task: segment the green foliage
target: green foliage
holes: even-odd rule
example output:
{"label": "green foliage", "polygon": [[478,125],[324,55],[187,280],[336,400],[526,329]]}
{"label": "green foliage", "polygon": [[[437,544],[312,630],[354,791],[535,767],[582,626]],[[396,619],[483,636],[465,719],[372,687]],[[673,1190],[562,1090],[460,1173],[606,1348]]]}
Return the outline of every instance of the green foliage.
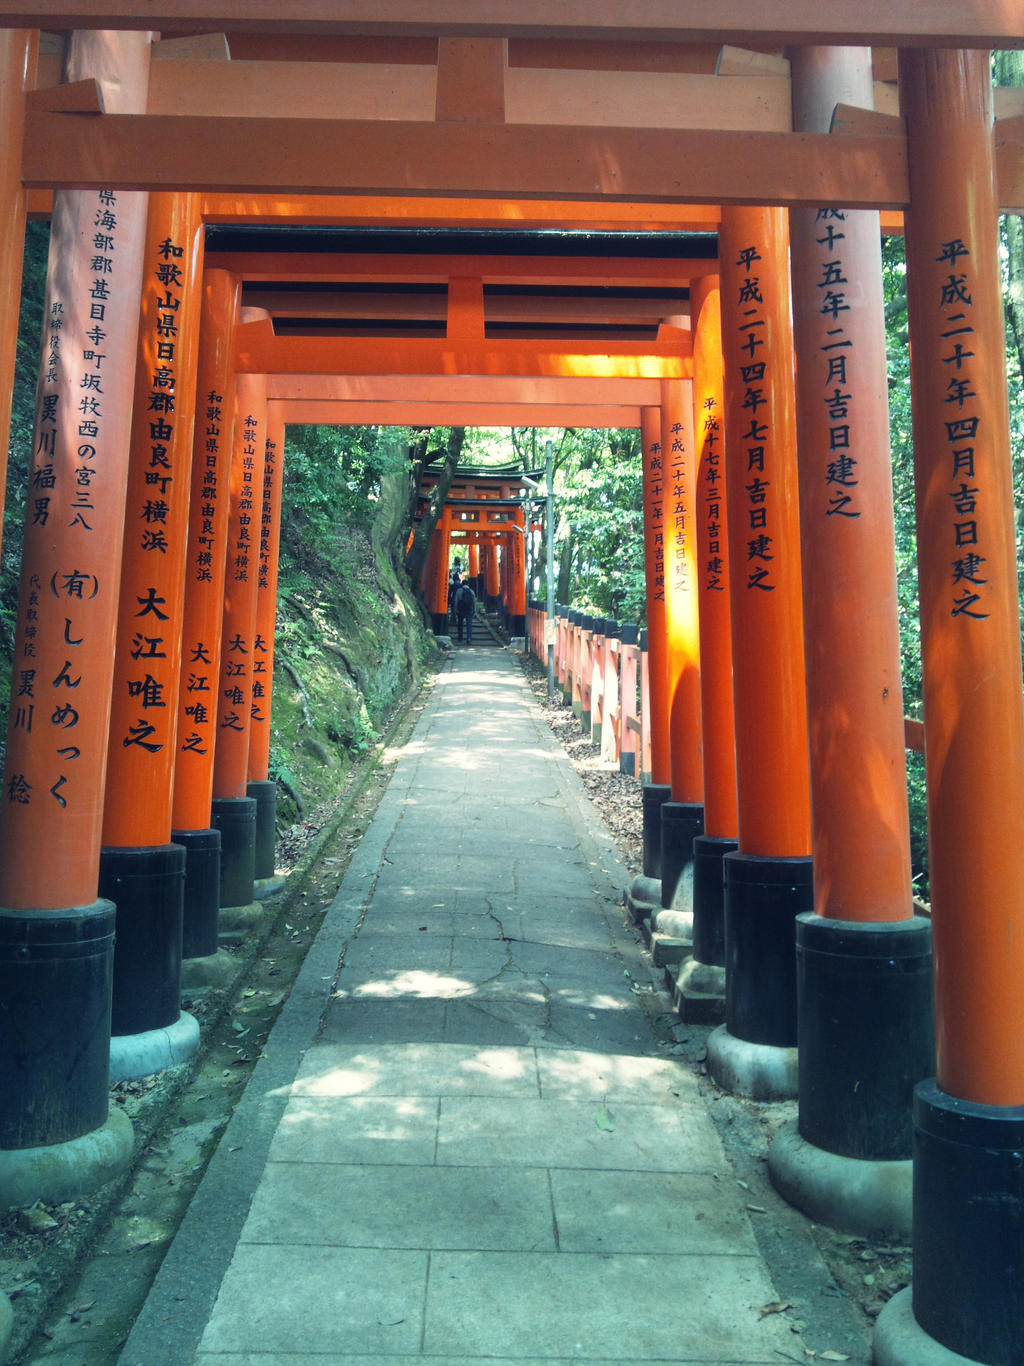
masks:
{"label": "green foliage", "polygon": [[12,395],[12,410],[3,522],[2,571],[0,578],[0,658],[3,662],[0,686],[5,697],[8,690],[8,672],[16,625],[23,534],[28,491],[28,469],[31,457],[35,401],[35,380],[39,363],[49,235],[47,224],[30,222],[27,229],[17,343],[15,382]]}
{"label": "green foliage", "polygon": [[[533,440],[534,434],[517,430],[512,435],[521,462],[531,468],[543,467],[545,442],[553,437],[555,476],[555,523],[560,555],[568,559],[569,593],[562,600],[578,608],[619,620],[643,622],[646,604],[644,576],[642,470],[639,432],[633,430],[603,431],[592,430],[539,433],[545,440]],[[537,593],[546,594],[543,547],[537,546]]]}
{"label": "green foliage", "polygon": [[285,442],[284,486],[285,514],[289,531],[301,543],[309,544],[314,550],[329,546],[338,526],[342,523],[369,528],[382,478],[397,469],[396,443],[386,438],[386,429],[375,427],[306,426],[288,427]]}

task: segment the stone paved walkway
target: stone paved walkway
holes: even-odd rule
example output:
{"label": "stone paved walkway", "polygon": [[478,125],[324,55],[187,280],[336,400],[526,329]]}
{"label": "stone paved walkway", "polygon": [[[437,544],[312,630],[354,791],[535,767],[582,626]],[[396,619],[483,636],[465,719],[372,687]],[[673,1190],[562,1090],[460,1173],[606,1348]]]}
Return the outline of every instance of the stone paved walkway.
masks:
{"label": "stone paved walkway", "polygon": [[121,1358],[122,1366],[397,1366],[417,1358],[441,1366],[664,1362],[767,1366],[806,1358],[783,1315],[760,1312],[778,1297],[755,1242],[745,1205],[690,1067],[659,1050],[640,1000],[652,988],[646,962],[624,925],[620,900],[624,877],[606,833],[536,711],[516,662],[500,650],[473,647],[453,656],[401,759]]}

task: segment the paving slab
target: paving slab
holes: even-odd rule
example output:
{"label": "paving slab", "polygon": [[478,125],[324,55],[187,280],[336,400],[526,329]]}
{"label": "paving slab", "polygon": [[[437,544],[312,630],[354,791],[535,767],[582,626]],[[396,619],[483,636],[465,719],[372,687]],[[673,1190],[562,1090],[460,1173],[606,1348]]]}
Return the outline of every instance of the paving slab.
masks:
{"label": "paving slab", "polygon": [[[489,1355],[562,1355],[588,1360],[601,1355],[647,1359],[691,1357],[702,1362],[770,1360],[773,1349],[792,1349],[794,1336],[773,1315],[760,1318],[760,1308],[775,1295],[758,1257],[679,1256],[461,1252],[432,1255],[426,1309],[425,1351]],[[632,1286],[652,1292],[638,1297],[637,1312],[623,1313],[623,1298]],[[667,1300],[652,1313],[651,1297],[656,1286],[664,1287]]]}
{"label": "paving slab", "polygon": [[667,1056],[650,1028],[656,982],[622,910],[629,879],[580,784],[539,717],[516,663],[499,650],[458,653],[441,676],[368,828],[120,1358],[124,1366],[501,1366],[761,1366],[805,1358],[765,1259],[763,1229],[752,1227],[743,1195],[691,1066]]}

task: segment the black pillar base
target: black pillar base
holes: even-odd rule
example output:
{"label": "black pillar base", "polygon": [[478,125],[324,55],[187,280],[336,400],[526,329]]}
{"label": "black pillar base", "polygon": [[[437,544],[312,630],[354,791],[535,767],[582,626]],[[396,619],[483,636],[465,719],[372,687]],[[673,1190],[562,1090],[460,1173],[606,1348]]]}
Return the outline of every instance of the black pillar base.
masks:
{"label": "black pillar base", "polygon": [[695,838],[693,846],[693,957],[697,962],[712,966],[725,967],[724,907],[724,875],[723,862],[725,855],[737,851],[737,840],[704,835]]}
{"label": "black pillar base", "polygon": [[256,802],[249,798],[215,798],[212,803],[212,826],[220,832],[221,840],[220,907],[249,905],[254,900],[255,882]]}
{"label": "black pillar base", "polygon": [[509,634],[513,637],[525,637],[526,633],[526,614],[509,614]]}
{"label": "black pillar base", "polygon": [[730,1036],[751,1043],[790,1048],[797,1046],[797,1014],[795,943],[796,915],[813,909],[812,863],[810,858],[764,857],[735,852],[723,858],[725,894],[726,1024]]}
{"label": "black pillar base", "polygon": [[643,875],[656,880],[661,878],[662,866],[662,847],[661,806],[672,797],[670,785],[650,783],[642,787],[643,847]]}
{"label": "black pillar base", "polygon": [[254,874],[257,880],[275,877],[276,827],[276,808],[277,786],[274,781],[252,781],[247,784],[247,796],[256,801],[256,816]]}
{"label": "black pillar base", "polygon": [[934,1071],[931,925],[920,916],[897,922],[871,923],[828,919],[812,913],[799,915],[796,924],[799,1071],[799,1133],[804,1140],[832,1154],[873,1161],[909,1160],[913,1145],[911,1111],[914,1086]]}
{"label": "black pillar base", "polygon": [[111,1024],[111,1035],[131,1035],[171,1026],[180,1016],[183,905],[186,856],[183,846],[171,844],[151,847],[102,847],[100,855],[99,892],[117,905]]}
{"label": "black pillar base", "polygon": [[694,840],[703,833],[704,809],[701,803],[686,803],[669,800],[661,805],[661,866],[662,908],[690,909],[690,898],[686,897],[687,904],[683,907],[684,875],[692,869]]}
{"label": "black pillar base", "polygon": [[218,951],[218,919],[220,884],[221,839],[219,831],[212,829],[196,831],[172,831],[172,840],[186,849],[186,866],[184,890],[182,943],[182,957],[186,959],[207,957]]}
{"label": "black pillar base", "polygon": [[431,629],[435,635],[450,635],[449,622],[447,614],[441,613],[431,613]]}
{"label": "black pillar base", "polygon": [[49,911],[0,909],[0,1118],[0,1149],[21,1149],[65,1143],[102,1127],[108,1117],[111,998],[113,972],[115,907],[101,899],[89,906]]}
{"label": "black pillar base", "polygon": [[1024,1354],[1024,1106],[997,1107],[963,1101],[943,1093],[933,1079],[919,1083],[914,1093],[913,1314],[920,1327],[943,1347],[987,1366],[1021,1366]]}

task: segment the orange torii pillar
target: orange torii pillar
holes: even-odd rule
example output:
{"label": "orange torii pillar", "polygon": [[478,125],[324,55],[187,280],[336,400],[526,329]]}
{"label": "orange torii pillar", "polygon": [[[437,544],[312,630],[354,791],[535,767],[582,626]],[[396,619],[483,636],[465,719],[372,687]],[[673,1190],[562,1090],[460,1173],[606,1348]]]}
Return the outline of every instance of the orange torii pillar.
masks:
{"label": "orange torii pillar", "polygon": [[512,528],[507,542],[508,572],[507,600],[510,648],[514,650],[525,650],[526,624],[525,513],[521,506],[513,510]]}
{"label": "orange torii pillar", "polygon": [[[231,922],[236,929],[250,920],[255,892],[255,844],[256,802],[246,794],[255,648],[260,526],[267,407],[265,375],[239,374],[235,380],[235,416],[219,676],[217,686],[217,729],[213,776],[212,823],[221,833],[221,925]],[[263,311],[242,309],[240,317],[243,322]],[[224,908],[232,908],[232,915],[225,917]]]}
{"label": "orange torii pillar", "polygon": [[694,368],[693,399],[697,460],[695,510],[700,647],[701,727],[704,764],[704,832],[694,840],[693,893],[693,956],[682,966],[677,981],[680,1009],[685,1020],[721,1020],[724,1007],[725,968],[723,859],[737,849],[737,808],[728,541],[726,510],[723,372],[719,278],[707,277],[695,282],[690,294]]}
{"label": "orange torii pillar", "polygon": [[484,588],[481,570],[481,548],[479,543],[475,541],[468,547],[468,571],[472,586],[479,600],[483,597]]}
{"label": "orange torii pillar", "polygon": [[[659,882],[662,874],[661,851],[661,806],[670,798],[671,756],[669,726],[668,649],[666,619],[666,574],[664,476],[661,408],[650,406],[641,409],[641,432],[643,459],[644,541],[647,635],[647,669],[651,747],[651,773],[642,790],[643,834],[643,877],[648,883]],[[633,894],[639,901],[660,904],[660,887],[641,886],[634,882]]]}
{"label": "orange torii pillar", "polygon": [[935,958],[936,1078],[919,1083],[914,1098],[913,1286],[887,1303],[876,1328],[875,1359],[884,1365],[935,1361],[949,1353],[990,1366],[1017,1366],[1024,1358],[1024,1040],[1024,740],[1018,592],[998,237],[989,52],[933,50],[900,52],[900,100],[907,123],[910,206],[906,215],[908,304],[910,331],[932,912]]}
{"label": "orange torii pillar", "polygon": [[[893,517],[879,213],[828,208],[790,211],[797,382],[804,621],[813,831],[814,910],[797,921],[799,1118],[775,1136],[770,1171],[783,1193],[813,1218],[870,1236],[909,1236],[911,1224],[912,1087],[933,1071],[930,926],[913,912]],[[836,103],[872,106],[871,52],[862,48],[797,48],[792,52],[794,123],[805,132],[827,132]]]}
{"label": "orange torii pillar", "polygon": [[501,590],[500,581],[500,569],[497,545],[492,538],[482,546],[483,568],[483,577],[486,606],[489,611],[494,611],[498,608]]}
{"label": "orange torii pillar", "polygon": [[426,604],[431,617],[431,626],[435,635],[445,635],[449,634],[448,621],[448,571],[450,533],[447,522],[447,516],[443,513],[432,534],[422,580]]}
{"label": "orange torii pillar", "polygon": [[708,1068],[726,1088],[760,1099],[796,1095],[797,1038],[795,947],[795,915],[813,908],[810,809],[802,614],[792,337],[786,213],[776,209],[726,208],[720,235],[722,323],[725,366],[726,458],[738,804],[738,851],[725,855],[726,1024],[709,1037]]}
{"label": "orange torii pillar", "polygon": [[666,584],[666,611],[671,797],[661,807],[661,907],[682,912],[686,919],[658,915],[655,923],[658,931],[688,940],[691,932],[693,841],[703,830],[703,766],[701,748],[700,667],[696,564],[695,489],[695,456],[693,436],[692,382],[663,380],[661,386]]}
{"label": "orange torii pillar", "polygon": [[[121,1110],[108,1111],[110,1023],[115,907],[97,896],[105,768],[122,541],[147,195],[92,189],[55,193],[9,717],[0,834],[0,996],[10,1007],[0,1013],[0,1202],[4,1207],[68,1199],[109,1179],[131,1159],[131,1125]],[[107,109],[131,114],[145,106],[149,40],[146,33],[75,33],[65,59],[68,80],[109,77]]]}
{"label": "orange torii pillar", "polygon": [[171,813],[183,615],[184,557],[187,537],[202,247],[202,230],[197,196],[164,192],[150,196],[145,248],[124,529],[119,611],[116,631],[99,890],[117,906],[112,1015],[111,1076],[117,1081],[149,1075],[192,1055],[200,1042],[197,1021],[180,1010],[183,900],[186,850],[171,841]]}
{"label": "orange torii pillar", "polygon": [[234,341],[241,289],[239,278],[219,270],[208,270],[204,275],[200,321],[188,539],[186,549],[181,671],[177,700],[177,740],[172,811],[172,840],[187,850],[183,916],[183,959],[208,958],[218,951],[221,833],[210,825],[224,590],[234,409]]}
{"label": "orange torii pillar", "polygon": [[283,884],[283,878],[276,876],[275,861],[277,784],[269,775],[278,571],[284,458],[284,423],[279,404],[269,409],[262,486],[259,544],[256,625],[253,649],[247,795],[256,801],[255,888],[258,899],[269,895]]}

